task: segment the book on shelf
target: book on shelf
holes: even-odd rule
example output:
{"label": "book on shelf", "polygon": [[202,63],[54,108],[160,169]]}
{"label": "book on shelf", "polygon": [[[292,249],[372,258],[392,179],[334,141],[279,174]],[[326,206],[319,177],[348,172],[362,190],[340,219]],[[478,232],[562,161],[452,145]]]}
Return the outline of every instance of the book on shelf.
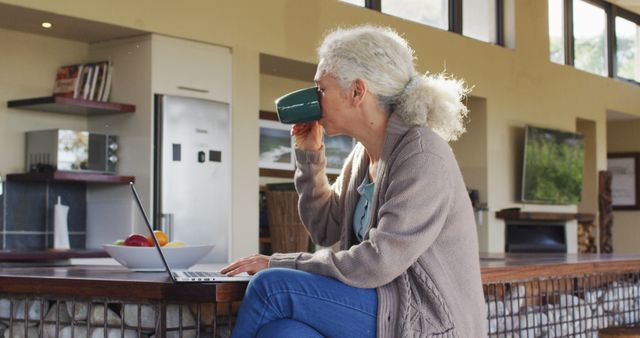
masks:
{"label": "book on shelf", "polygon": [[56,74],[56,79],[54,84],[53,95],[66,97],[73,98],[79,88],[83,66],[82,64],[72,65],[64,66],[59,68]]}
{"label": "book on shelf", "polygon": [[83,77],[82,80],[84,84],[83,87],[82,92],[81,99],[88,100],[91,87],[93,68],[90,64],[85,66],[86,72],[83,73]]}
{"label": "book on shelf", "polygon": [[105,83],[104,90],[101,97],[101,101],[104,102],[108,102],[109,100],[110,93],[111,89],[112,77],[114,69],[114,67],[111,61],[108,61],[107,64],[105,75]]}
{"label": "book on shelf", "polygon": [[97,82],[99,75],[99,73],[100,69],[99,64],[93,64],[92,67],[93,68],[91,81],[90,88],[87,100],[94,100],[95,91],[96,91]]}
{"label": "book on shelf", "polygon": [[112,80],[113,66],[110,61],[102,61],[102,62],[79,64],[60,67],[56,75],[53,95],[88,100],[107,102],[109,98]]}
{"label": "book on shelf", "polygon": [[101,101],[105,83],[105,75],[108,66],[106,62],[103,62],[98,65],[98,69],[95,94],[92,96],[93,100],[97,101]]}

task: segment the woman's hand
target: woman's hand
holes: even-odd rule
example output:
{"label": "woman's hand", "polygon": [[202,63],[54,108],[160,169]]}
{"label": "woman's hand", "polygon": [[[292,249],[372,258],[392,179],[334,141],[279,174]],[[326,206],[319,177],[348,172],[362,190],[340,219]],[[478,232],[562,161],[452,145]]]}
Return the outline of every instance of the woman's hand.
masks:
{"label": "woman's hand", "polygon": [[313,122],[294,124],[291,130],[291,134],[295,139],[295,144],[297,148],[308,151],[317,151],[321,149],[322,143],[322,127],[318,121],[311,121]]}
{"label": "woman's hand", "polygon": [[270,256],[256,254],[255,255],[249,256],[236,261],[221,270],[221,273],[231,276],[234,276],[238,274],[246,271],[249,275],[253,275],[258,272],[268,267],[269,260]]}

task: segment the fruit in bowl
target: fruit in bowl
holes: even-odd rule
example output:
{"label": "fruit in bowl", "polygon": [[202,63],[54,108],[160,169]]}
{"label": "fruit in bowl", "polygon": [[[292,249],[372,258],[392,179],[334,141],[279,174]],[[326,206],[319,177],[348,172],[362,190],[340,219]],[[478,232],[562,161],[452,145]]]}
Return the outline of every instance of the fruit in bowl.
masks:
{"label": "fruit in bowl", "polygon": [[[154,236],[155,236],[160,246],[165,246],[169,241],[168,242],[168,237],[163,231],[155,230],[154,232]],[[147,235],[146,239],[148,242],[149,246],[153,246],[155,245],[152,237]]]}
{"label": "fruit in bowl", "polygon": [[147,238],[140,234],[135,233],[130,235],[124,240],[124,245],[127,246],[136,246],[143,247],[150,246],[148,241]]}
{"label": "fruit in bowl", "polygon": [[[155,245],[152,237],[148,236],[146,237],[142,235],[137,233],[130,234],[125,240],[119,239],[113,243],[114,245],[129,246],[146,247]],[[169,242],[168,237],[163,231],[155,230],[154,234],[160,246],[165,246]]]}
{"label": "fruit in bowl", "polygon": [[[165,268],[161,260],[158,252],[153,243],[151,236],[147,237],[135,233],[130,235],[125,239],[116,240],[113,244],[105,244],[103,247],[111,257],[127,268],[134,271],[165,271]],[[162,252],[169,266],[173,269],[187,269],[195,264],[209,253],[214,247],[214,245],[188,245],[182,241],[168,241],[168,236],[159,230],[154,233],[161,247]]]}
{"label": "fruit in bowl", "polygon": [[181,241],[172,241],[163,246],[168,248],[171,247],[182,247],[186,246],[186,243]]}

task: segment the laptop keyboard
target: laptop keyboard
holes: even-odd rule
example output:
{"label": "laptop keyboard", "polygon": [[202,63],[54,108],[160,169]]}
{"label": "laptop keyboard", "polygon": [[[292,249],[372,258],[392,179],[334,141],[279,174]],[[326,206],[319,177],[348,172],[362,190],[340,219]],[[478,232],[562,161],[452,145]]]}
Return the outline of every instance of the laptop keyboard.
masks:
{"label": "laptop keyboard", "polygon": [[188,277],[201,278],[210,278],[221,277],[225,277],[225,275],[218,272],[202,272],[188,271],[184,271],[183,274]]}

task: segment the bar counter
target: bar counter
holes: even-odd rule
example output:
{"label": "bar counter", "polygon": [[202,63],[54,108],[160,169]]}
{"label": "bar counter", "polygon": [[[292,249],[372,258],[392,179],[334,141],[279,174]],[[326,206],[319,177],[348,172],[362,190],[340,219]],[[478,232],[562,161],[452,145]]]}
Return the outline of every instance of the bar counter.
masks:
{"label": "bar counter", "polygon": [[[489,335],[500,336],[543,337],[552,332],[556,337],[597,335],[597,330],[613,326],[636,325],[640,323],[640,288],[640,255],[579,254],[482,254],[480,260],[487,312]],[[160,316],[154,330],[160,337],[172,331],[192,330],[195,338],[206,332],[229,332],[233,326],[233,315],[244,295],[247,282],[221,283],[173,283],[165,272],[132,272],[119,265],[71,265],[63,266],[0,267],[0,303],[12,302],[16,304],[37,301],[35,308],[46,308],[62,302],[77,304],[102,304],[102,308],[119,309],[123,324],[108,327],[119,332],[141,332],[153,329],[131,321],[131,314],[125,316],[127,306],[134,306],[133,319],[141,315],[135,315],[135,309],[151,305]],[[176,328],[173,318],[184,318],[169,309],[176,304],[187,304],[193,313],[194,320],[183,322]],[[97,330],[103,326],[79,318],[64,325]],[[220,306],[227,306],[228,321],[220,320]],[[47,322],[41,311],[39,321],[41,330],[46,328]],[[16,330],[28,330],[27,321],[13,320],[21,325]],[[220,267],[200,265],[193,268],[204,270],[215,270]],[[231,310],[231,304],[235,304],[235,310]]]}
{"label": "bar counter", "polygon": [[[121,266],[93,265],[73,265],[69,266],[15,267],[6,267],[0,268],[0,293],[17,293],[39,295],[67,295],[87,297],[111,297],[133,299],[194,302],[210,301],[215,302],[230,302],[242,299],[247,283],[240,282],[228,283],[173,283],[166,272],[133,272]],[[213,269],[205,265],[195,266],[205,271]]]}
{"label": "bar counter", "polygon": [[[170,281],[166,273],[132,272],[121,266],[83,265],[66,266],[0,267],[0,292],[7,293],[66,294],[88,296],[104,296],[193,301],[200,301],[204,298],[223,302],[241,300],[247,283],[189,283],[175,284]],[[600,254],[481,254],[480,258],[483,283],[541,277],[610,272],[640,271],[640,255]],[[213,268],[202,265],[205,270]]]}
{"label": "bar counter", "polygon": [[640,254],[548,254],[542,253],[538,254],[526,253],[517,254],[513,253],[498,254],[482,253],[480,259],[483,283],[500,281],[553,276],[564,276],[576,274],[640,271]]}
{"label": "bar counter", "polygon": [[39,251],[29,250],[0,250],[0,263],[11,262],[27,262],[50,261],[55,261],[66,260],[74,258],[106,258],[110,256],[103,250],[92,250],[88,249],[78,250],[72,249],[74,250],[43,250]]}

